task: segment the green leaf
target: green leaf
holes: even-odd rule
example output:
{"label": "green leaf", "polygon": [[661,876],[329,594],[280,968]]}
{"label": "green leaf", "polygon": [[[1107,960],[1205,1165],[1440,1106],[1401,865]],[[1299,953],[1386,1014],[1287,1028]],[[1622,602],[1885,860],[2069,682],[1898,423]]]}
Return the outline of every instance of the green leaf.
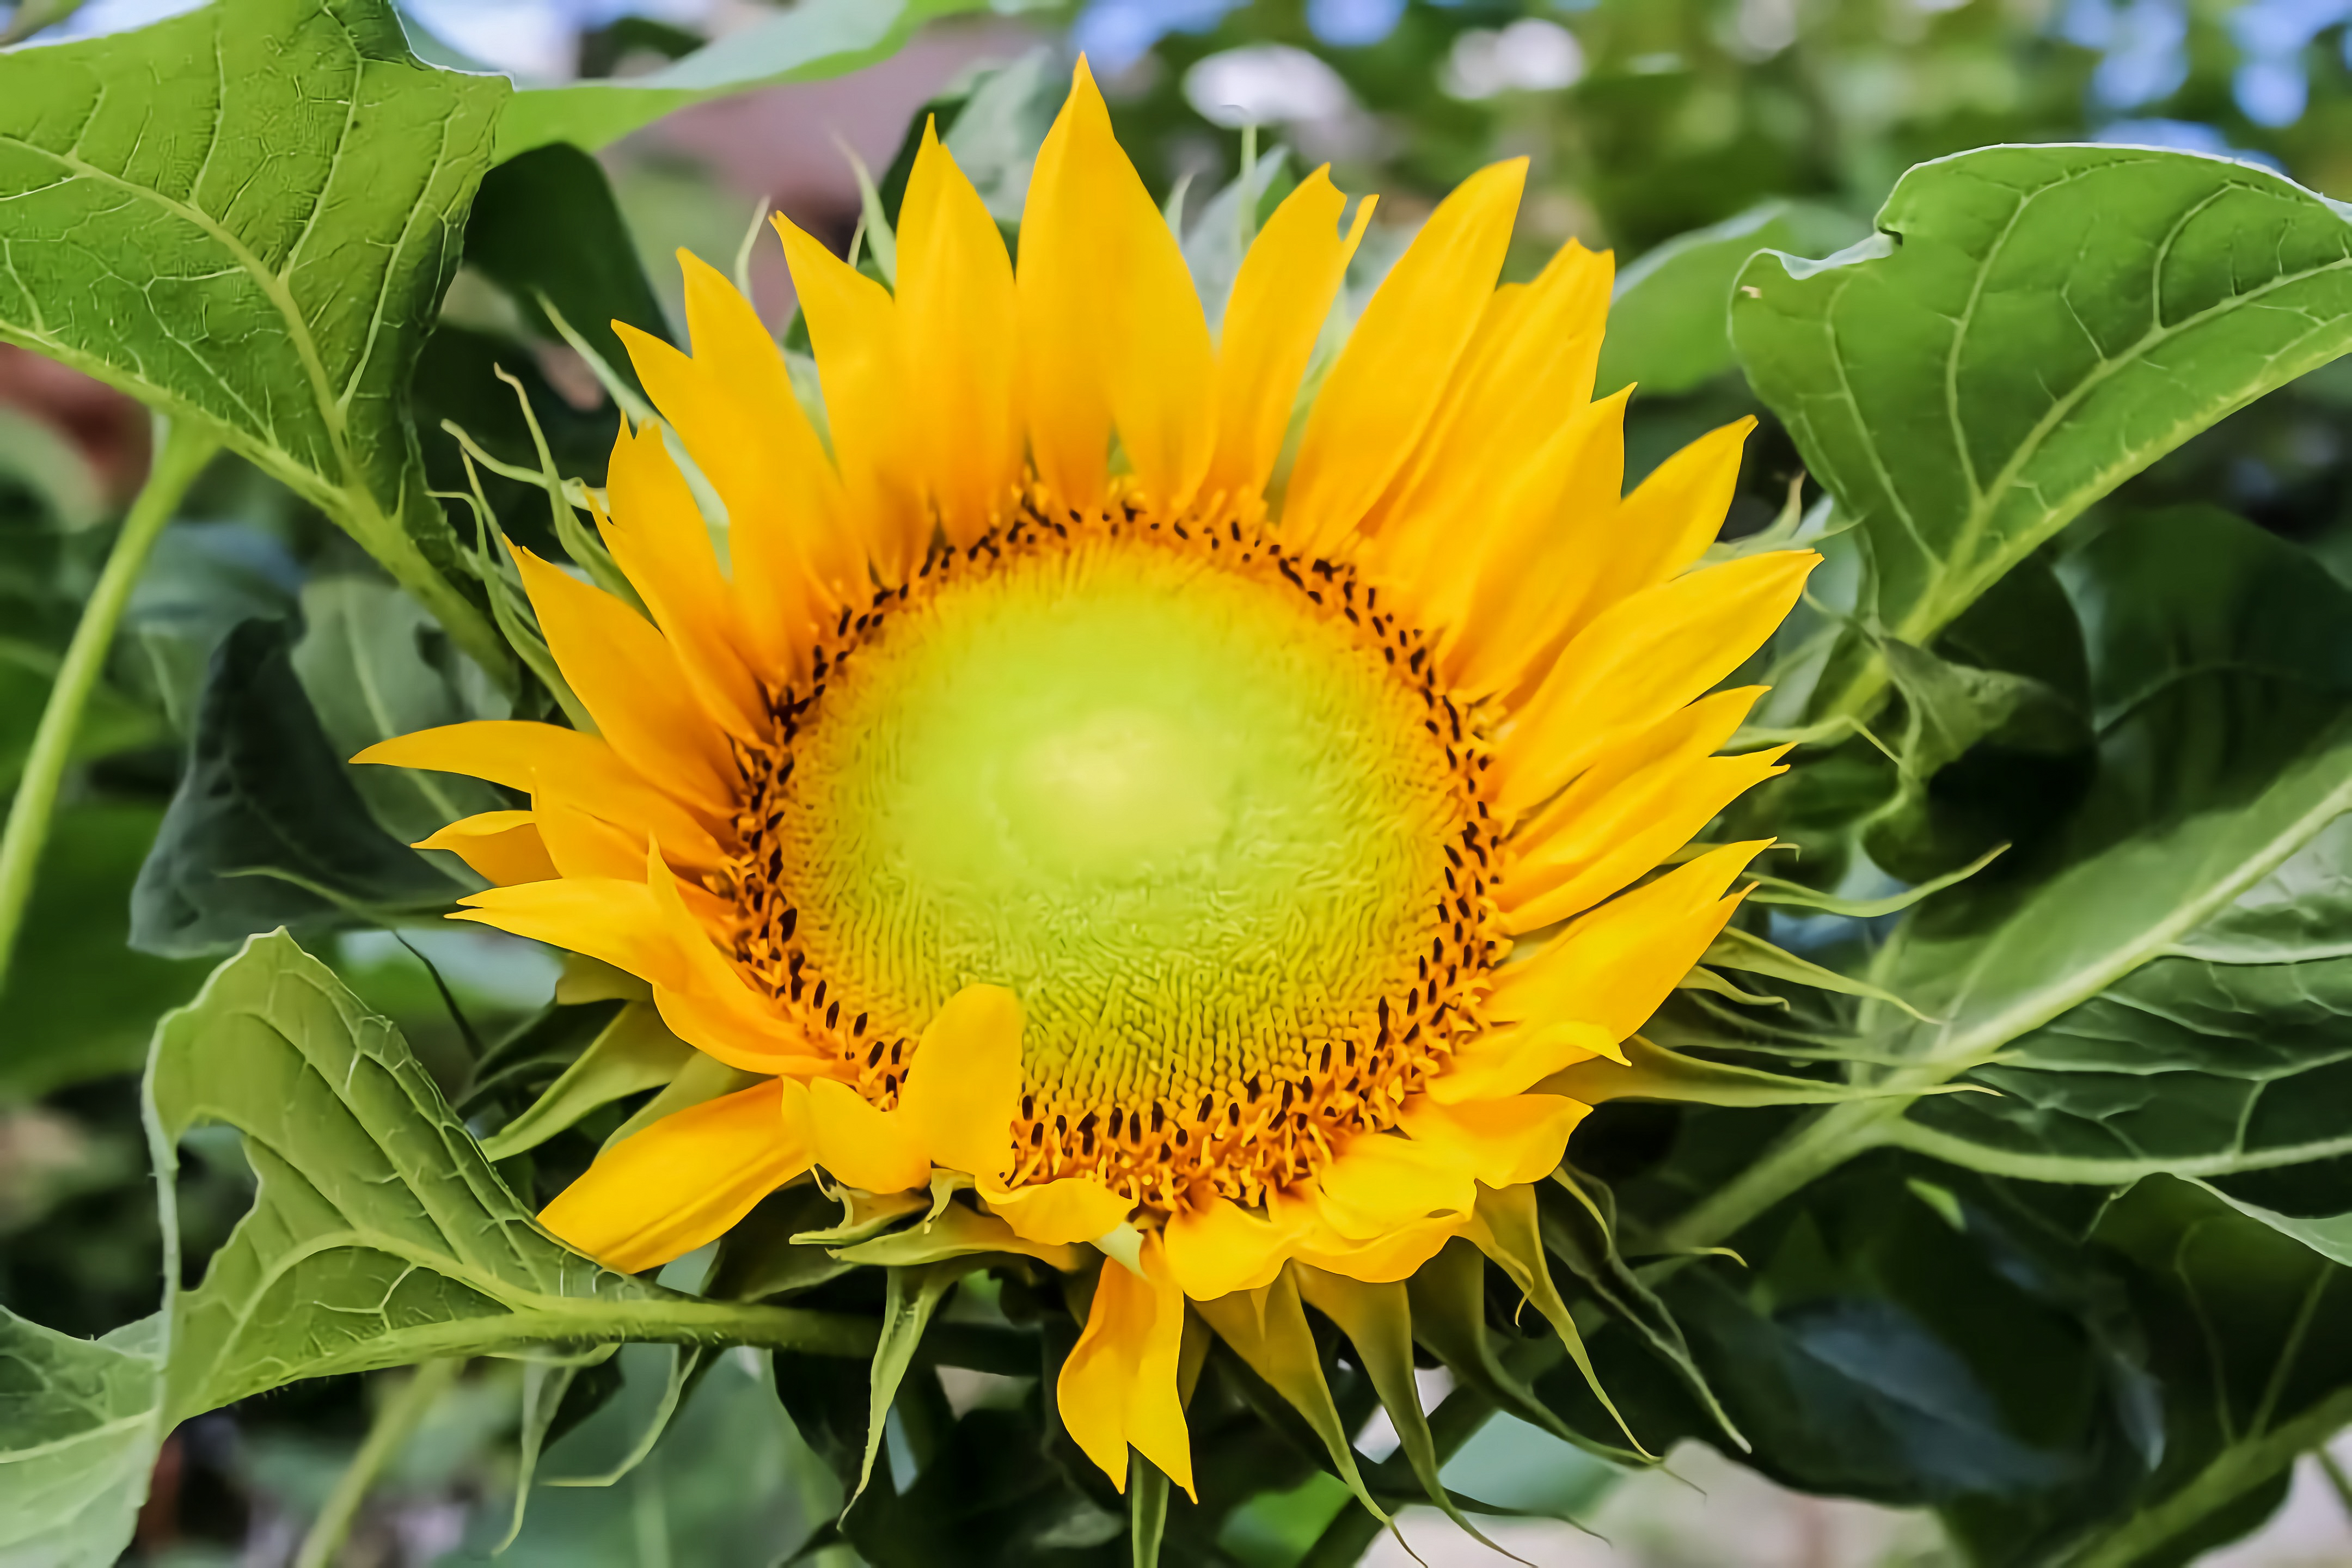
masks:
{"label": "green leaf", "polygon": [[1644,252],[1618,276],[1595,385],[1596,395],[1607,395],[1632,383],[1651,396],[1688,392],[1732,368],[1734,360],[1728,323],[1734,284],[1748,259],[1760,250],[1833,248],[1853,238],[1859,226],[1834,209],[1774,200],[1717,224],[1677,237]]}
{"label": "green leaf", "polygon": [[[1644,1100],[1736,1107],[1833,1104],[1906,1092],[1834,1080],[1805,1079],[1712,1061],[1661,1047],[1637,1035],[1623,1042],[1626,1065],[1598,1058],[1573,1066],[1544,1080],[1538,1089],[1597,1105],[1614,1100]],[[1724,1049],[1752,1048],[1737,1038],[1727,1037],[1717,1043]],[[1824,1049],[1823,1058],[1837,1054]]]}
{"label": "green leaf", "polygon": [[457,264],[456,232],[489,155],[491,128],[509,90],[503,80],[423,68],[409,53],[392,9],[381,0],[226,0],[132,33],[0,56],[0,199],[10,212],[8,265],[0,270],[0,338],[50,354],[215,434],[334,518],[433,610],[486,668],[504,671],[508,658],[486,620],[452,583],[462,578],[454,533],[430,497],[402,404],[427,322]]}
{"label": "green leaf", "polygon": [[280,933],[254,939],[216,972],[194,1004],[163,1020],[148,1073],[149,1121],[171,1237],[177,1142],[196,1125],[216,1121],[237,1129],[258,1183],[253,1208],[211,1260],[201,1284],[171,1303],[166,1409],[172,1421],[301,1378],[402,1364],[438,1356],[514,1352],[526,1347],[642,1339],[692,1344],[740,1342],[793,1345],[820,1353],[862,1355],[872,1346],[872,1326],[814,1312],[698,1300],[602,1268],[554,1241],[505,1186],[390,1024],[369,1014],[327,969]]}
{"label": "green leaf", "polygon": [[551,306],[630,387],[641,390],[613,321],[616,320],[661,338],[670,331],[601,165],[576,147],[554,142],[501,163],[486,174],[466,229],[465,259],[501,287],[541,336],[552,342],[560,335],[545,307]]}
{"label": "green leaf", "polygon": [[0,1094],[30,1098],[66,1085],[138,1070],[158,1016],[193,995],[203,980],[207,965],[125,950],[131,887],[158,828],[163,813],[145,804],[86,800],[62,810],[54,822],[17,946],[16,981],[0,997]]}
{"label": "green leaf", "polygon": [[456,880],[376,825],[337,751],[327,741],[294,669],[287,622],[253,620],[236,627],[217,652],[202,701],[188,765],[132,893],[131,941],[140,951],[174,958],[220,951],[253,932],[285,924],[331,922],[356,910],[410,915],[445,908],[477,883]]}
{"label": "green leaf", "polygon": [[[2338,205],[2260,167],[2187,153],[2108,145],[1986,148],[1919,165],[1896,184],[1870,239],[1821,263],[1759,256],[1742,273],[1731,313],[1733,342],[1757,392],[1790,428],[1808,466],[1869,539],[1875,595],[1863,608],[1887,634],[1922,647],[2013,565],[2114,487],[2215,420],[2352,347],[2352,226]],[[1885,686],[1885,668],[1872,664],[1827,694],[1826,711],[1860,713]]]}
{"label": "green leaf", "polygon": [[2084,1532],[2062,1568],[2132,1568],[2184,1563],[2257,1526],[2277,1504],[2294,1460],[2352,1423],[2352,1273],[2188,1183],[2159,1177],[2143,1184],[2102,1213],[2093,1238],[2116,1267],[2144,1337],[2148,1362],[2170,1392],[2154,1473],[2106,1523]]}
{"label": "green leaf", "polygon": [[1704,954],[1703,963],[1883,1003],[1927,1022],[1926,1016],[1897,994],[1866,981],[1843,974],[1791,954],[1749,931],[1736,927],[1726,929]]}
{"label": "green leaf", "polygon": [[498,123],[496,155],[500,162],[559,140],[593,151],[681,107],[761,87],[844,75],[891,56],[926,22],[942,16],[983,7],[982,0],[811,0],[643,76],[519,90]]}
{"label": "green leaf", "polygon": [[2336,916],[2337,931],[2352,936],[2342,889],[2352,877],[2352,818],[2339,818],[2239,901],[2098,995],[2021,1037],[1970,1078],[2000,1092],[1917,1110],[1902,1141],[1957,1163],[2025,1177],[2123,1184],[2143,1174],[2221,1175],[2352,1155],[2352,1129],[2341,1112],[2352,1078],[2352,1044],[2343,1022],[2352,1012],[2352,953],[2267,963],[2295,947],[2245,940],[2232,917],[2293,909],[2301,921]]}
{"label": "green leaf", "polygon": [[881,1450],[890,1408],[932,1314],[947,1294],[971,1266],[951,1261],[887,1270],[886,1295],[878,1342],[869,1370],[868,1417],[866,1437],[850,1503],[855,1504],[871,1480],[875,1462]]}
{"label": "green leaf", "polygon": [[2202,1175],[2317,1155],[2342,1135],[2317,1109],[2330,1099],[2340,945],[2352,928],[2331,888],[2347,841],[2329,826],[2352,803],[2352,595],[2315,569],[2303,552],[2221,513],[2179,511],[2120,522],[2059,565],[2085,635],[2100,768],[2086,797],[2041,853],[1948,892],[1907,917],[1875,973],[1944,1022],[1901,1030],[1891,1041],[1940,1072],[1969,1067],[2004,1098],[1955,1097],[1919,1106],[1904,1139],[1943,1156],[2044,1180],[2126,1181],[2154,1168]]}
{"label": "green leaf", "polygon": [[291,666],[325,738],[378,826],[403,843],[423,838],[459,817],[506,807],[508,799],[487,784],[447,773],[349,763],[347,759],[380,740],[471,720],[507,717],[508,706],[478,666],[453,647],[443,629],[408,595],[383,581],[358,577],[322,577],[305,584],[299,603],[305,630],[290,652]]}
{"label": "green leaf", "polygon": [[627,1004],[534,1103],[482,1144],[485,1156],[495,1163],[530,1150],[573,1125],[594,1110],[629,1095],[668,1083],[697,1053],[667,1029],[652,1002],[641,1001]]}
{"label": "green leaf", "polygon": [[128,1547],[156,1453],[167,1428],[161,1419],[162,1374],[152,1343],[156,1324],[147,1319],[94,1342],[61,1334],[0,1309],[0,1563],[14,1568],[111,1568]]}

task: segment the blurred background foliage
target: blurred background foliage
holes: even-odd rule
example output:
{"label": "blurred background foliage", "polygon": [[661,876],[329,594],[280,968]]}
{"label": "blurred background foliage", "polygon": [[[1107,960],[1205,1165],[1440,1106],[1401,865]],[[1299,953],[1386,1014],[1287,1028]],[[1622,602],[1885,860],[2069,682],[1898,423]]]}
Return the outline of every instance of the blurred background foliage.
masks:
{"label": "blurred background foliage", "polygon": [[[1796,453],[1731,364],[1720,304],[1738,259],[1760,241],[1816,257],[1860,237],[1897,174],[1914,163],[1997,142],[2104,141],[2217,152],[2269,164],[2325,195],[2352,197],[2352,0],[1591,0],[1581,5],[1459,0],[1094,0],[943,19],[886,63],[838,80],[766,89],[681,111],[597,155],[546,149],[492,174],[415,392],[436,488],[466,483],[452,420],[497,459],[533,467],[525,409],[490,371],[511,372],[561,469],[598,482],[618,414],[545,303],[598,348],[611,317],[677,334],[676,247],[742,268],[765,315],[792,341],[791,288],[772,245],[746,251],[745,229],[770,203],[844,248],[859,225],[858,163],[894,200],[910,123],[961,111],[982,66],[1090,55],[1125,142],[1157,195],[1190,214],[1240,170],[1246,142],[1331,165],[1342,189],[1381,194],[1383,225],[1399,236],[1456,180],[1496,157],[1528,156],[1530,185],[1508,274],[1527,277],[1563,241],[1615,250],[1622,275],[1654,279],[1639,363],[1619,355],[1603,374],[1643,383],[1629,420],[1629,481],[1702,428],[1760,414],[1728,533],[1762,527],[1799,477]],[[197,488],[142,580],[89,720],[0,1019],[0,1303],[42,1324],[92,1335],[150,1311],[161,1257],[132,1081],[154,1016],[189,995],[232,932],[284,919],[406,1034],[457,1101],[480,1092],[478,1041],[513,1037],[501,1060],[526,1065],[559,965],[531,943],[424,921],[396,934],[338,928],[443,901],[461,868],[410,856],[408,809],[335,761],[403,715],[488,711],[429,622],[394,610],[372,563],[287,489],[226,463]],[[0,347],[0,791],[21,767],[44,692],[148,449],[138,406],[21,352]],[[1711,1502],[1655,1476],[1630,1482],[1528,1426],[1498,1421],[1454,1462],[1491,1501],[1594,1521],[1617,1547],[1533,1525],[1507,1537],[1549,1563],[1934,1563],[1958,1560],[1926,1514],[1798,1499],[1685,1446]],[[838,1491],[753,1371],[719,1357],[661,1447],[613,1489],[540,1493],[509,1563],[762,1564],[831,1514]],[[168,1447],[137,1554],[146,1564],[285,1563],[390,1385],[344,1378],[299,1387],[194,1422]],[[2312,375],[2197,437],[2104,503],[2113,510],[2202,501],[2253,520],[2352,581],[2352,374]],[[2014,1215],[2011,1254],[1934,1265],[1922,1215],[2011,1201],[1989,1188],[1881,1213],[1921,1172],[1888,1158],[1841,1176],[1820,1211],[1771,1237],[1753,1289],[1801,1305],[1853,1277],[1931,1315],[1944,1268],[2032,1282],[2035,1235],[2144,1234],[2164,1194],[2117,1215]],[[419,0],[406,10],[420,54],[530,78],[628,77],[761,21],[761,0]],[[341,1561],[386,1564],[484,1560],[507,1530],[518,1368],[477,1369],[409,1442]],[[134,897],[167,811],[209,803],[268,837],[256,861],[310,866],[302,880],[240,881],[223,865]],[[1221,1547],[1247,1564],[1297,1563],[1345,1501],[1335,1480],[1307,1472],[1228,1521]],[[661,1390],[663,1350],[630,1347],[627,1393],[552,1446],[549,1471],[587,1475],[619,1464]],[[2306,1466],[2281,1522],[2232,1563],[2340,1562],[2352,1548],[2326,1478]],[[189,1280],[245,1205],[250,1184],[231,1142],[215,1140],[181,1189]],[[30,45],[135,25],[162,13],[146,0],[25,0],[5,26]],[[1015,216],[1034,103],[1003,94],[965,134],[1007,159],[989,194]],[[1601,1175],[1639,1177],[1662,1112],[1626,1106],[1580,1152]],[[293,681],[317,724],[249,734],[227,683]],[[487,473],[486,498],[519,540],[556,548],[530,482]],[[306,843],[349,843],[359,812],[375,857],[305,862]],[[2093,1420],[2091,1390],[2054,1393],[2044,1423]],[[1721,1132],[1727,1162],[1770,1131],[1754,1114]],[[1870,1454],[1822,1459],[1871,1496]],[[2032,1464],[2034,1448],[1991,1445],[1984,1464]],[[312,783],[291,798],[247,758]],[[961,1409],[1005,1391],[951,1389]]]}

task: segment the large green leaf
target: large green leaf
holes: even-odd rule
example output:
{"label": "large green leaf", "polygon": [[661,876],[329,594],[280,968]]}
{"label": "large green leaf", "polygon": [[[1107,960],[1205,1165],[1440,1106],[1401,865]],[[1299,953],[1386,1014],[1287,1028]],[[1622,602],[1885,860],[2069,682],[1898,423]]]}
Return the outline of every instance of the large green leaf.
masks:
{"label": "large green leaf", "polygon": [[75,1340],[0,1310],[0,1564],[7,1568],[111,1568],[126,1548],[164,1427],[160,1418],[161,1373],[151,1345],[156,1323],[147,1319],[100,1342]]}
{"label": "large green leaf", "polygon": [[761,87],[842,75],[891,56],[927,21],[957,12],[985,8],[985,0],[805,0],[804,4],[645,75],[620,80],[593,80],[519,91],[498,123],[496,154],[500,161],[560,140],[592,151],[684,106]]}
{"label": "large green leaf", "polygon": [[[2260,885],[2352,804],[2352,595],[2319,572],[2305,553],[2227,515],[2189,510],[2121,521],[2061,563],[2058,573],[2084,629],[2099,771],[2080,807],[2042,852],[2011,868],[2006,860],[1922,906],[1889,946],[1875,977],[1938,1022],[1909,1026],[1899,1039],[1911,1055],[1946,1067],[1983,1064],[2006,1050],[2058,1063],[2142,999],[2187,995],[2210,961],[2244,962],[2244,921],[2285,895]],[[2246,1076],[2255,1058],[2186,1021],[2161,1048],[2149,1047],[2146,1091],[2161,1085],[2164,1051],[2201,1050],[2224,1076]],[[2182,956],[2086,1016],[2032,1042],[2026,1038],[2172,952]],[[1923,1105],[1916,1114],[1932,1121],[1982,1114],[1961,1095]],[[2271,983],[2249,973],[2229,983],[2248,1002]],[[2002,1087],[2021,1093],[2014,1064]],[[2249,914],[2223,915],[2249,897]]]}
{"label": "large green leaf", "polygon": [[789,1344],[820,1352],[863,1354],[873,1343],[872,1325],[788,1308],[744,1306],[692,1299],[598,1267],[543,1232],[499,1178],[388,1021],[370,1015],[327,969],[281,933],[254,939],[216,972],[195,1001],[160,1026],[148,1079],[152,1131],[171,1232],[171,1194],[179,1138],[206,1121],[236,1127],[259,1182],[253,1208],[210,1262],[201,1284],[172,1302],[165,1408],[172,1420],[299,1379],[446,1356],[510,1352],[535,1344],[645,1339],[675,1342]]}
{"label": "large green leaf", "polygon": [[[1733,342],[1756,390],[1790,427],[1811,472],[1858,521],[1872,549],[1875,598],[1863,606],[1888,634],[1923,647],[1993,582],[2113,487],[2227,413],[2352,347],[2352,226],[2337,205],[2257,166],[2180,153],[2120,147],[2049,145],[1980,149],[1918,166],[1899,182],[1876,220],[1879,235],[1821,263],[1759,256],[1743,271],[1731,312]],[[1872,660],[1822,691],[1828,710],[1859,712],[1885,687],[1885,667]]]}
{"label": "large green leaf", "polygon": [[0,56],[0,200],[8,211],[6,266],[0,268],[0,337],[66,361],[182,419],[199,422],[336,519],[441,616],[485,665],[503,670],[508,658],[488,625],[444,574],[457,573],[455,536],[425,488],[403,404],[424,331],[457,261],[459,225],[489,156],[492,126],[509,90],[501,79],[426,68],[411,57],[391,7],[381,0],[226,0],[133,33]]}

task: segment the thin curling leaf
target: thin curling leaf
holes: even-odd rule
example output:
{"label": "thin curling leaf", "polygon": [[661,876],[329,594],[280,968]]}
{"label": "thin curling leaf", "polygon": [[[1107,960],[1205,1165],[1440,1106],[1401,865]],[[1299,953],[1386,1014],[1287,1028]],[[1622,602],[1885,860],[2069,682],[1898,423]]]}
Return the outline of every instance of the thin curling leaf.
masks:
{"label": "thin curling leaf", "polygon": [[950,1262],[912,1268],[894,1267],[887,1269],[886,1299],[880,1326],[880,1337],[870,1365],[868,1430],[856,1481],[845,1506],[845,1514],[864,1494],[881,1447],[891,1406],[930,1318],[944,1296],[971,1267]]}
{"label": "thin curling leaf", "polygon": [[625,1007],[537,1101],[482,1144],[485,1156],[495,1163],[526,1152],[569,1128],[602,1105],[669,1082],[697,1053],[667,1029],[651,1002],[633,1002]]}
{"label": "thin curling leaf", "polygon": [[1872,919],[1906,910],[1928,897],[1975,876],[2011,847],[1999,844],[1969,864],[1920,883],[1903,891],[1874,900],[1843,899],[1766,874],[1749,871],[1757,889],[1749,895],[1750,902],[1803,908],[1855,919]]}
{"label": "thin curling leaf", "polygon": [[1886,1004],[1926,1024],[1937,1023],[1892,992],[1863,980],[1844,975],[1801,958],[1752,933],[1734,927],[1726,929],[1706,952],[1702,962],[1722,968],[1733,969]]}
{"label": "thin curling leaf", "polygon": [[1335,1405],[1323,1373],[1318,1351],[1301,1306],[1298,1284],[1287,1268],[1269,1285],[1256,1291],[1237,1291],[1212,1300],[1192,1302],[1193,1309],[1246,1364],[1303,1417],[1323,1443],[1337,1474],[1364,1509],[1386,1524],[1393,1521],[1372,1497],[1359,1470],[1349,1432]]}
{"label": "thin curling leaf", "polygon": [[542,1484],[553,1487],[575,1489],[603,1489],[614,1486],[635,1470],[653,1451],[689,1392],[715,1363],[709,1346],[672,1346],[663,1391],[637,1441],[612,1469],[593,1476],[550,1478]]}
{"label": "thin curling leaf", "polygon": [[1633,1433],[1599,1378],[1575,1321],[1550,1275],[1542,1241],[1535,1195],[1530,1185],[1497,1190],[1481,1186],[1471,1226],[1463,1234],[1480,1250],[1499,1266],[1549,1323],[1591,1393],[1636,1450],[1646,1458],[1654,1458]]}
{"label": "thin curling leaf", "polygon": [[1408,1292],[1403,1282],[1370,1284],[1300,1265],[1294,1272],[1301,1299],[1334,1322],[1349,1341],[1398,1434],[1402,1451],[1430,1502],[1443,1510],[1457,1526],[1491,1550],[1524,1562],[1488,1539],[1472,1524],[1441,1479],[1441,1460],[1420,1397],[1412,1355],[1412,1325]]}
{"label": "thin curling leaf", "polygon": [[[1445,1364],[1460,1384],[1478,1391],[1503,1411],[1568,1443],[1613,1463],[1636,1466],[1652,1462],[1644,1453],[1600,1442],[1562,1420],[1501,1358],[1490,1338],[1485,1317],[1485,1258],[1468,1240],[1454,1239],[1406,1282],[1415,1340]],[[1552,1353],[1560,1353],[1558,1340],[1547,1342]]]}
{"label": "thin curling leaf", "polygon": [[579,1374],[585,1368],[601,1365],[619,1348],[608,1343],[581,1358],[554,1361],[533,1359],[525,1367],[519,1424],[514,1499],[507,1531],[491,1554],[503,1554],[520,1536],[539,1459]]}
{"label": "thin curling leaf", "polygon": [[[1536,1086],[1539,1092],[1565,1095],[1591,1105],[1616,1099],[1661,1100],[1731,1107],[1829,1104],[1881,1098],[1906,1098],[1922,1092],[1916,1089],[1883,1089],[1790,1076],[1706,1060],[1666,1049],[1637,1035],[1623,1042],[1626,1066],[1599,1059],[1570,1067]],[[1722,1049],[1748,1049],[1737,1041],[1725,1040]]]}

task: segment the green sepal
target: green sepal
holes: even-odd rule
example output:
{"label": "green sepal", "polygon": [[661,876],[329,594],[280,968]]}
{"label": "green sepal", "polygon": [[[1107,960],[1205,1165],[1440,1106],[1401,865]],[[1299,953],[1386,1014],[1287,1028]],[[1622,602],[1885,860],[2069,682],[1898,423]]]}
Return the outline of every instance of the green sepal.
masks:
{"label": "green sepal", "polygon": [[1863,980],[1837,973],[1788,952],[1762,938],[1736,927],[1725,929],[1703,956],[1702,963],[1759,974],[1840,994],[1885,1003],[1925,1023],[1936,1022],[1891,992]]}
{"label": "green sepal", "polygon": [[1303,1417],[1325,1447],[1336,1473],[1363,1507],[1386,1524],[1393,1521],[1373,1497],[1359,1471],[1349,1431],[1336,1406],[1322,1371],[1320,1355],[1301,1306],[1298,1284],[1287,1267],[1272,1283],[1255,1291],[1238,1291],[1211,1300],[1192,1302],[1193,1309],[1243,1361]]}
{"label": "green sepal", "polygon": [[495,1163],[522,1153],[571,1127],[594,1110],[634,1093],[669,1083],[698,1053],[667,1028],[651,1002],[627,1003],[582,1054],[533,1104],[497,1133],[481,1141],[485,1155]]}
{"label": "green sepal", "polygon": [[1549,1323],[1591,1393],[1633,1447],[1644,1459],[1656,1459],[1634,1434],[1601,1383],[1574,1319],[1550,1275],[1540,1230],[1539,1217],[1532,1186],[1523,1185],[1498,1190],[1479,1185],[1472,1223],[1464,1236],[1501,1268]]}
{"label": "green sepal", "polygon": [[[1600,1442],[1561,1420],[1501,1358],[1489,1337],[1485,1317],[1485,1258],[1471,1242],[1456,1237],[1406,1281],[1415,1340],[1447,1366],[1460,1384],[1476,1391],[1501,1410],[1564,1441],[1615,1463],[1636,1466],[1651,1462],[1645,1454]],[[1546,1341],[1552,1353],[1559,1353],[1557,1341]]]}
{"label": "green sepal", "polygon": [[1441,1479],[1441,1463],[1414,1376],[1412,1312],[1406,1287],[1401,1282],[1365,1283],[1300,1264],[1292,1268],[1301,1298],[1338,1326],[1349,1341],[1399,1436],[1400,1447],[1429,1500],[1481,1544],[1517,1560],[1517,1556],[1488,1539],[1472,1524]]}

